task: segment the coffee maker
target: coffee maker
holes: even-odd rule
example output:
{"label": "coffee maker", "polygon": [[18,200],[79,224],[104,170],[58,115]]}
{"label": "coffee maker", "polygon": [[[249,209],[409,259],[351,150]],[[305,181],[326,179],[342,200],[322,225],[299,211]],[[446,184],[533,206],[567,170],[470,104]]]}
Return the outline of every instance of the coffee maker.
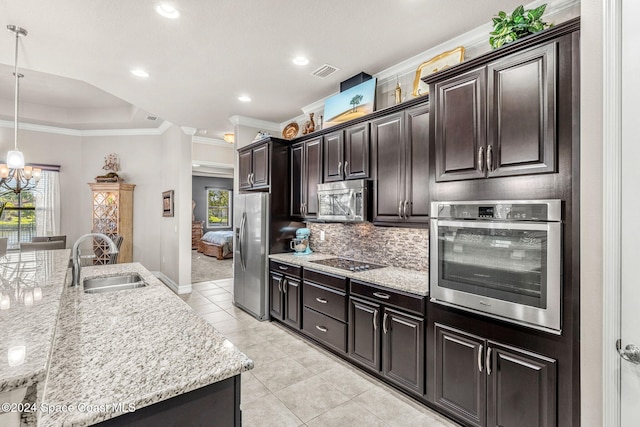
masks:
{"label": "coffee maker", "polygon": [[309,246],[309,242],[310,230],[307,228],[300,228],[296,230],[296,236],[290,243],[290,248],[295,251],[295,255],[307,255],[312,253],[312,252]]}

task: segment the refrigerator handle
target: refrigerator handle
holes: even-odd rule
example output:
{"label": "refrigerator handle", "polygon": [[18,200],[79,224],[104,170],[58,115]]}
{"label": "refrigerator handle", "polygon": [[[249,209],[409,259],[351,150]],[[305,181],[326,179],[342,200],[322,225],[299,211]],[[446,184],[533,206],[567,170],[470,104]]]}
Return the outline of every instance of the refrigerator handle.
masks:
{"label": "refrigerator handle", "polygon": [[242,218],[240,226],[240,234],[238,242],[239,244],[239,250],[240,260],[243,271],[246,271],[246,266],[244,254],[244,245],[243,243],[245,235],[246,216],[246,212],[243,212]]}

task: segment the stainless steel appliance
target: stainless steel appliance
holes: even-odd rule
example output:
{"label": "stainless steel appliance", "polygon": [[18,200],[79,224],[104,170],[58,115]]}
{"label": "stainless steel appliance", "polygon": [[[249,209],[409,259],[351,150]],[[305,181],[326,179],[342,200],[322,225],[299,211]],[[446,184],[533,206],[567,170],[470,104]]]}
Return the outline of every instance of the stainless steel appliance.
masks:
{"label": "stainless steel appliance", "polygon": [[320,184],[317,185],[318,208],[318,219],[322,220],[340,222],[362,222],[367,220],[368,196],[368,186],[366,180],[351,180],[345,181]]}
{"label": "stainless steel appliance", "polygon": [[561,200],[477,201],[431,202],[430,273],[430,293],[431,301],[557,334],[561,332],[562,239]]}
{"label": "stainless steel appliance", "polygon": [[251,194],[238,194],[234,199],[234,256],[233,260],[234,270],[233,303],[261,320],[266,319],[268,315],[267,271],[269,248],[269,223],[268,219],[269,205],[269,193],[255,193]]}
{"label": "stainless steel appliance", "polygon": [[345,270],[354,271],[362,271],[380,268],[382,268],[386,266],[367,262],[354,260],[343,258],[338,257],[336,258],[327,258],[329,259],[310,261],[310,262]]}

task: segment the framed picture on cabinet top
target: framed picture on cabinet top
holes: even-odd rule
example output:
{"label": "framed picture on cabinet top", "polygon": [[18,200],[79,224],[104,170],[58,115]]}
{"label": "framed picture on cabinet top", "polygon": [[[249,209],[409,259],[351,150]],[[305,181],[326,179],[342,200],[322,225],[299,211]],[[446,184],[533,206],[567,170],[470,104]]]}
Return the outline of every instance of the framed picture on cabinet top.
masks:
{"label": "framed picture on cabinet top", "polygon": [[423,77],[463,62],[465,50],[463,46],[460,46],[452,50],[444,52],[422,63],[416,71],[413,89],[413,96],[417,97],[428,94],[429,89],[428,85],[421,80]]}
{"label": "framed picture on cabinet top", "polygon": [[163,217],[174,217],[174,190],[169,190],[162,193],[163,213]]}
{"label": "framed picture on cabinet top", "polygon": [[326,100],[324,110],[324,127],[328,127],[369,114],[375,111],[376,78],[372,78],[340,93],[332,96]]}

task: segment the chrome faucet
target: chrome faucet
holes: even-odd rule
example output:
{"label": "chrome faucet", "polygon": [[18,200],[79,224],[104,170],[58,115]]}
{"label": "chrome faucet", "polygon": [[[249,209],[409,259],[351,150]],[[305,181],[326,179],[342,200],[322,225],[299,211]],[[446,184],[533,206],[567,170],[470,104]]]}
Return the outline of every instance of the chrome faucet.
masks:
{"label": "chrome faucet", "polygon": [[79,250],[79,246],[81,242],[90,237],[99,237],[103,239],[108,243],[111,254],[118,253],[118,249],[112,239],[106,235],[102,233],[88,233],[78,238],[74,244],[72,251],[72,259],[73,263],[72,276],[72,281],[71,286],[79,286],[80,275]]}

